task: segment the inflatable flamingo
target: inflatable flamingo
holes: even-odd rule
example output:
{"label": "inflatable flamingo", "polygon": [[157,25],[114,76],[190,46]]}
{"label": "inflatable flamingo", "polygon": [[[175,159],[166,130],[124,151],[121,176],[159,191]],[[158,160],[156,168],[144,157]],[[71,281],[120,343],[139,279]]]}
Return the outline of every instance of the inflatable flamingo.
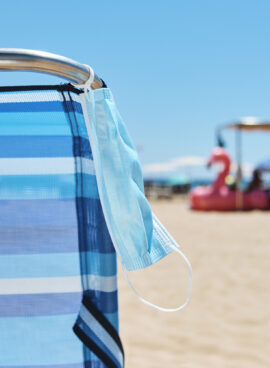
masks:
{"label": "inflatable flamingo", "polygon": [[218,147],[213,150],[208,162],[208,166],[210,166],[214,163],[223,163],[223,170],[218,175],[212,185],[205,187],[196,187],[190,194],[190,203],[191,209],[207,211],[211,210],[220,211],[233,211],[239,209],[247,210],[254,209],[268,209],[269,207],[267,194],[262,189],[258,189],[248,192],[239,192],[232,190],[226,185],[225,180],[230,171],[231,160],[225,149]]}

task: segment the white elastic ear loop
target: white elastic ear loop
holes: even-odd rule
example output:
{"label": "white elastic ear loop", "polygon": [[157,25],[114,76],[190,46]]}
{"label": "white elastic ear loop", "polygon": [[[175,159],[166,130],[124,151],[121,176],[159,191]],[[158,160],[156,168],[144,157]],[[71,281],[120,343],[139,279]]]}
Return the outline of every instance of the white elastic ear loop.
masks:
{"label": "white elastic ear loop", "polygon": [[192,268],[190,263],[186,256],[183,254],[181,250],[176,247],[172,245],[170,245],[171,249],[172,249],[180,255],[188,266],[189,276],[189,289],[188,296],[184,304],[176,308],[166,308],[160,307],[146,300],[140,296],[131,283],[129,279],[127,274],[127,270],[123,267],[123,271],[125,279],[128,285],[131,290],[141,302],[151,307],[160,311],[167,312],[175,312],[180,310],[184,308],[189,302],[191,298],[192,294]]}
{"label": "white elastic ear loop", "polygon": [[83,64],[87,69],[88,67],[89,73],[89,77],[85,82],[84,84],[76,85],[77,88],[82,88],[84,91],[85,96],[87,96],[87,92],[92,89],[91,84],[93,83],[95,76],[95,74],[93,70],[89,65],[85,64]]}

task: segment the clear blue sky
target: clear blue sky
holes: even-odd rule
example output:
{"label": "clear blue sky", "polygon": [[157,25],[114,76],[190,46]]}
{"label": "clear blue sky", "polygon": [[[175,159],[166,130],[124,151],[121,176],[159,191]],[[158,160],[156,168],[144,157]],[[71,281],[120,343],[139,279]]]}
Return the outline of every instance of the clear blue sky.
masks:
{"label": "clear blue sky", "polygon": [[[144,1],[101,1],[81,0],[76,2],[67,0],[30,0],[18,1],[10,0],[1,2],[0,47],[10,47],[38,49],[57,53],[91,65],[94,69],[107,83],[114,93],[119,109],[127,124],[135,144],[141,147],[140,156],[143,164],[162,161],[185,155],[208,155],[214,144],[214,130],[217,124],[231,121],[243,116],[256,116],[270,119],[270,0],[234,0]],[[244,138],[244,151],[245,161],[254,162],[270,156],[270,134],[247,134]],[[0,73],[0,85],[47,82],[53,82],[52,78],[26,73]],[[229,148],[233,154],[233,135],[226,132]]]}

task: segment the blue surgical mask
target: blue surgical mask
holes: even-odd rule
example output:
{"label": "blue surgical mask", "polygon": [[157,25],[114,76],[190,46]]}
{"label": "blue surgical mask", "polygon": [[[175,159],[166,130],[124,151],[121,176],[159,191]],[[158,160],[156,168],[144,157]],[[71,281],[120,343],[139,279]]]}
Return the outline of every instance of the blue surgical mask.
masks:
{"label": "blue surgical mask", "polygon": [[[188,265],[190,273],[190,292],[191,290],[191,270],[190,263],[179,249],[178,245],[152,212],[149,204],[144,194],[144,185],[141,167],[138,156],[121,117],[117,109],[111,93],[109,89],[105,88],[81,93],[81,101],[87,130],[92,150],[100,199],[108,229],[115,248],[124,269],[127,282],[129,283],[126,271],[137,270],[152,265],[166,256],[174,250],[184,258]],[[149,305],[154,306],[141,298],[142,301]],[[130,286],[136,294],[136,292],[130,284]],[[180,310],[182,306],[174,310]]]}

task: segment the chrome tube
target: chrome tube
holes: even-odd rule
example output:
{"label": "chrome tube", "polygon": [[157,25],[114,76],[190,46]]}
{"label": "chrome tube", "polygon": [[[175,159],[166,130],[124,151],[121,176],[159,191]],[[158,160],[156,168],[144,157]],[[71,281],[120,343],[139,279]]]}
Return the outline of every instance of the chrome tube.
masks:
{"label": "chrome tube", "polygon": [[[18,49],[0,48],[0,71],[29,71],[46,73],[58,76],[77,84],[83,84],[88,80],[90,75],[87,67],[86,66],[68,58],[47,52],[41,51],[22,49]],[[93,89],[103,88],[103,81],[95,74],[92,86]]]}

